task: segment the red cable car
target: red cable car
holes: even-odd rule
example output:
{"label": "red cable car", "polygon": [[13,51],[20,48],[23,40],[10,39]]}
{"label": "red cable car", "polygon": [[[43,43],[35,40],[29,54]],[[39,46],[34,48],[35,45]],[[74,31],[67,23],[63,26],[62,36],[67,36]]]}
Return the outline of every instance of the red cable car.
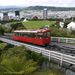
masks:
{"label": "red cable car", "polygon": [[33,30],[18,30],[14,31],[14,35],[12,37],[13,40],[21,41],[22,42],[34,44],[44,46],[50,43],[51,41],[50,33],[50,29],[46,28],[45,29]]}

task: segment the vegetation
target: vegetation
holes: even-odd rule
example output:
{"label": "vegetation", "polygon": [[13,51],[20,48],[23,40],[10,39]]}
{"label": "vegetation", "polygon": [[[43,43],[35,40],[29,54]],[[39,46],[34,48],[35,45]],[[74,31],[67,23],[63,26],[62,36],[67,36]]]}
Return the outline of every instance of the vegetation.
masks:
{"label": "vegetation", "polygon": [[10,27],[2,26],[2,29],[1,27],[0,32],[1,30],[3,34],[4,31],[6,33],[10,33],[14,31],[14,30],[25,29],[26,29],[22,23],[23,22],[12,22],[10,23],[6,23],[11,26]]}
{"label": "vegetation", "polygon": [[49,9],[47,10],[56,11],[64,11],[75,10],[74,6],[73,8],[71,7],[66,8],[68,7],[58,7],[46,6],[31,6],[26,8],[28,10],[43,10],[45,8]]}
{"label": "vegetation", "polygon": [[51,30],[51,36],[58,37],[70,37],[68,38],[72,37],[70,38],[75,38],[75,32],[74,34],[75,31],[68,31],[66,28],[68,23],[69,23],[66,19],[64,28],[61,29],[59,25],[59,21],[55,21],[41,20],[42,21],[37,20],[39,21],[35,20],[37,21],[31,20],[33,21],[19,22],[13,22],[10,24],[11,28],[12,29],[8,28],[3,27],[5,26],[0,25],[0,33],[1,35],[5,33],[3,32],[9,32],[7,33],[12,32],[14,32],[12,31],[19,29],[17,30],[24,29],[32,29],[33,30],[45,27],[45,26],[49,26]]}
{"label": "vegetation", "polygon": [[5,43],[0,43],[0,49],[3,50],[4,50],[4,48],[8,45]]}
{"label": "vegetation", "polygon": [[[26,51],[28,50],[24,47],[23,46],[19,47],[15,47],[9,48],[12,46],[10,46],[5,43],[1,43],[0,46],[1,51],[0,52],[0,73],[1,75],[8,74],[6,75],[11,74],[20,75],[18,74],[23,75],[61,75],[61,73],[56,70],[46,70],[43,72],[44,71],[40,71],[45,68],[46,68],[47,64],[49,68],[49,65],[47,63],[51,64],[50,63],[46,58],[41,55],[43,54],[34,53],[36,52]],[[58,25],[56,25],[55,21],[28,21],[26,22],[22,22],[22,23],[20,22],[16,22],[11,24],[12,29],[11,31],[18,29],[38,29],[44,27],[45,25],[49,25],[51,30],[51,36],[59,36],[64,37],[62,36],[69,37],[75,37],[73,34],[75,33],[73,30],[72,34],[68,34],[66,29],[60,29]],[[0,28],[0,32],[2,35],[5,31],[4,32],[5,28],[4,27],[0,25],[1,26]],[[9,30],[5,30],[8,31],[9,33]]]}
{"label": "vegetation", "polygon": [[11,26],[12,30],[22,29],[26,29],[25,28],[21,22],[15,22],[17,23],[12,23]]}
{"label": "vegetation", "polygon": [[[23,25],[28,29],[37,29],[42,28],[47,25],[50,27],[51,31],[51,36],[58,37],[69,37],[74,38],[75,36],[74,31],[72,31],[72,33],[65,28],[61,29],[58,22],[52,21],[29,21],[27,22],[23,22]],[[65,24],[68,24],[70,22],[65,22]],[[65,26],[66,28],[66,25]]]}
{"label": "vegetation", "polygon": [[44,27],[46,25],[51,25],[55,23],[55,21],[47,21],[43,20],[45,21],[31,21],[23,22],[23,25],[28,29],[38,29]]}
{"label": "vegetation", "polygon": [[1,57],[0,68],[0,73],[3,74],[8,74],[6,75],[11,74],[15,74],[16,75],[20,74],[23,75],[21,74],[28,75],[35,71],[38,67],[37,66],[37,62],[35,62],[32,60],[27,60],[26,55],[27,53],[25,48],[23,47],[13,47],[15,48],[11,48],[6,51],[2,53]]}
{"label": "vegetation", "polygon": [[0,23],[0,35],[3,35],[4,34],[4,30],[2,25]]}
{"label": "vegetation", "polygon": [[[2,48],[2,50],[0,54],[0,75],[20,75],[18,74],[23,75],[39,75],[37,74],[42,75],[52,74],[51,75],[53,74],[56,75],[60,75],[60,72],[59,72],[55,70],[51,70],[47,69],[49,70],[46,69],[47,63],[48,62],[49,63],[48,59],[46,59],[46,58],[41,55],[43,54],[37,54],[39,53],[32,52],[28,50],[23,46],[16,47],[12,46],[11,48],[11,46],[6,44],[7,43],[0,43],[0,48]],[[42,71],[43,69],[44,71],[45,72]],[[4,47],[2,46],[5,45]],[[43,67],[44,66],[46,67]]]}
{"label": "vegetation", "polygon": [[43,63],[46,64],[44,66],[47,66],[47,64],[45,63],[49,62],[47,58],[43,57],[42,54],[37,53],[29,51],[28,52],[27,58],[30,59],[31,59],[36,62],[37,62],[37,63],[40,69],[41,68],[43,67]]}

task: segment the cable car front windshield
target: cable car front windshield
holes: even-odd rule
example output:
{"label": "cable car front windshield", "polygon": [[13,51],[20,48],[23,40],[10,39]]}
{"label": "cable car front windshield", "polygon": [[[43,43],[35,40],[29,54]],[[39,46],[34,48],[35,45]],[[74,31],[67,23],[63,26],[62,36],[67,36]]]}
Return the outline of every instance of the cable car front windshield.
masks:
{"label": "cable car front windshield", "polygon": [[43,37],[43,33],[37,33],[36,36],[38,38]]}
{"label": "cable car front windshield", "polygon": [[41,37],[44,38],[50,37],[50,32],[45,32],[43,33],[39,33],[35,36],[39,38]]}
{"label": "cable car front windshield", "polygon": [[47,38],[45,37],[50,37],[50,32],[46,32],[43,34],[43,37]]}

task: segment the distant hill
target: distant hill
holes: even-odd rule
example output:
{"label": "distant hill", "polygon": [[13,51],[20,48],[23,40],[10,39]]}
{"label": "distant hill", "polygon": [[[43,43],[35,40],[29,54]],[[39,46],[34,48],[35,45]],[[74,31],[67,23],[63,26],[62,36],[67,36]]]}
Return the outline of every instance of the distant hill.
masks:
{"label": "distant hill", "polygon": [[0,6],[0,12],[1,10],[8,11],[12,11],[19,10],[23,7],[13,6]]}
{"label": "distant hill", "polygon": [[25,7],[13,6],[0,6],[0,10],[10,11],[21,10],[43,10],[45,8],[49,9],[47,10],[56,11],[71,11],[69,10],[75,11],[75,7],[59,7],[47,6],[33,6]]}
{"label": "distant hill", "polygon": [[31,7],[27,7],[26,9],[31,10],[43,10],[45,8],[49,9],[47,10],[56,11],[67,11],[71,10],[74,11],[75,9],[75,7],[58,7],[46,6],[29,6]]}
{"label": "distant hill", "polygon": [[15,8],[20,8],[16,6],[0,6],[0,9],[4,9]]}

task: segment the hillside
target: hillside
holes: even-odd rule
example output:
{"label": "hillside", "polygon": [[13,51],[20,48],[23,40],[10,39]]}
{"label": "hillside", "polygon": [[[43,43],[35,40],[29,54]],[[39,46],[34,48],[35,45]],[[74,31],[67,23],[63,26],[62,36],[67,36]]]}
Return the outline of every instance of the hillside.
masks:
{"label": "hillside", "polygon": [[9,11],[12,10],[10,11],[19,10],[44,10],[42,9],[47,8],[48,10],[55,11],[69,11],[70,10],[75,11],[75,7],[60,7],[48,6],[32,6],[26,7],[14,6],[0,6],[0,10],[4,10],[7,11],[5,10]]}
{"label": "hillside", "polygon": [[73,10],[74,12],[75,8],[75,7],[59,7],[47,6],[29,6],[31,7],[27,7],[26,9],[31,10],[43,10],[45,8],[49,9],[47,10],[56,11],[66,11]]}
{"label": "hillside", "polygon": [[0,11],[10,11],[21,10],[22,8],[23,7],[13,6],[0,6]]}

